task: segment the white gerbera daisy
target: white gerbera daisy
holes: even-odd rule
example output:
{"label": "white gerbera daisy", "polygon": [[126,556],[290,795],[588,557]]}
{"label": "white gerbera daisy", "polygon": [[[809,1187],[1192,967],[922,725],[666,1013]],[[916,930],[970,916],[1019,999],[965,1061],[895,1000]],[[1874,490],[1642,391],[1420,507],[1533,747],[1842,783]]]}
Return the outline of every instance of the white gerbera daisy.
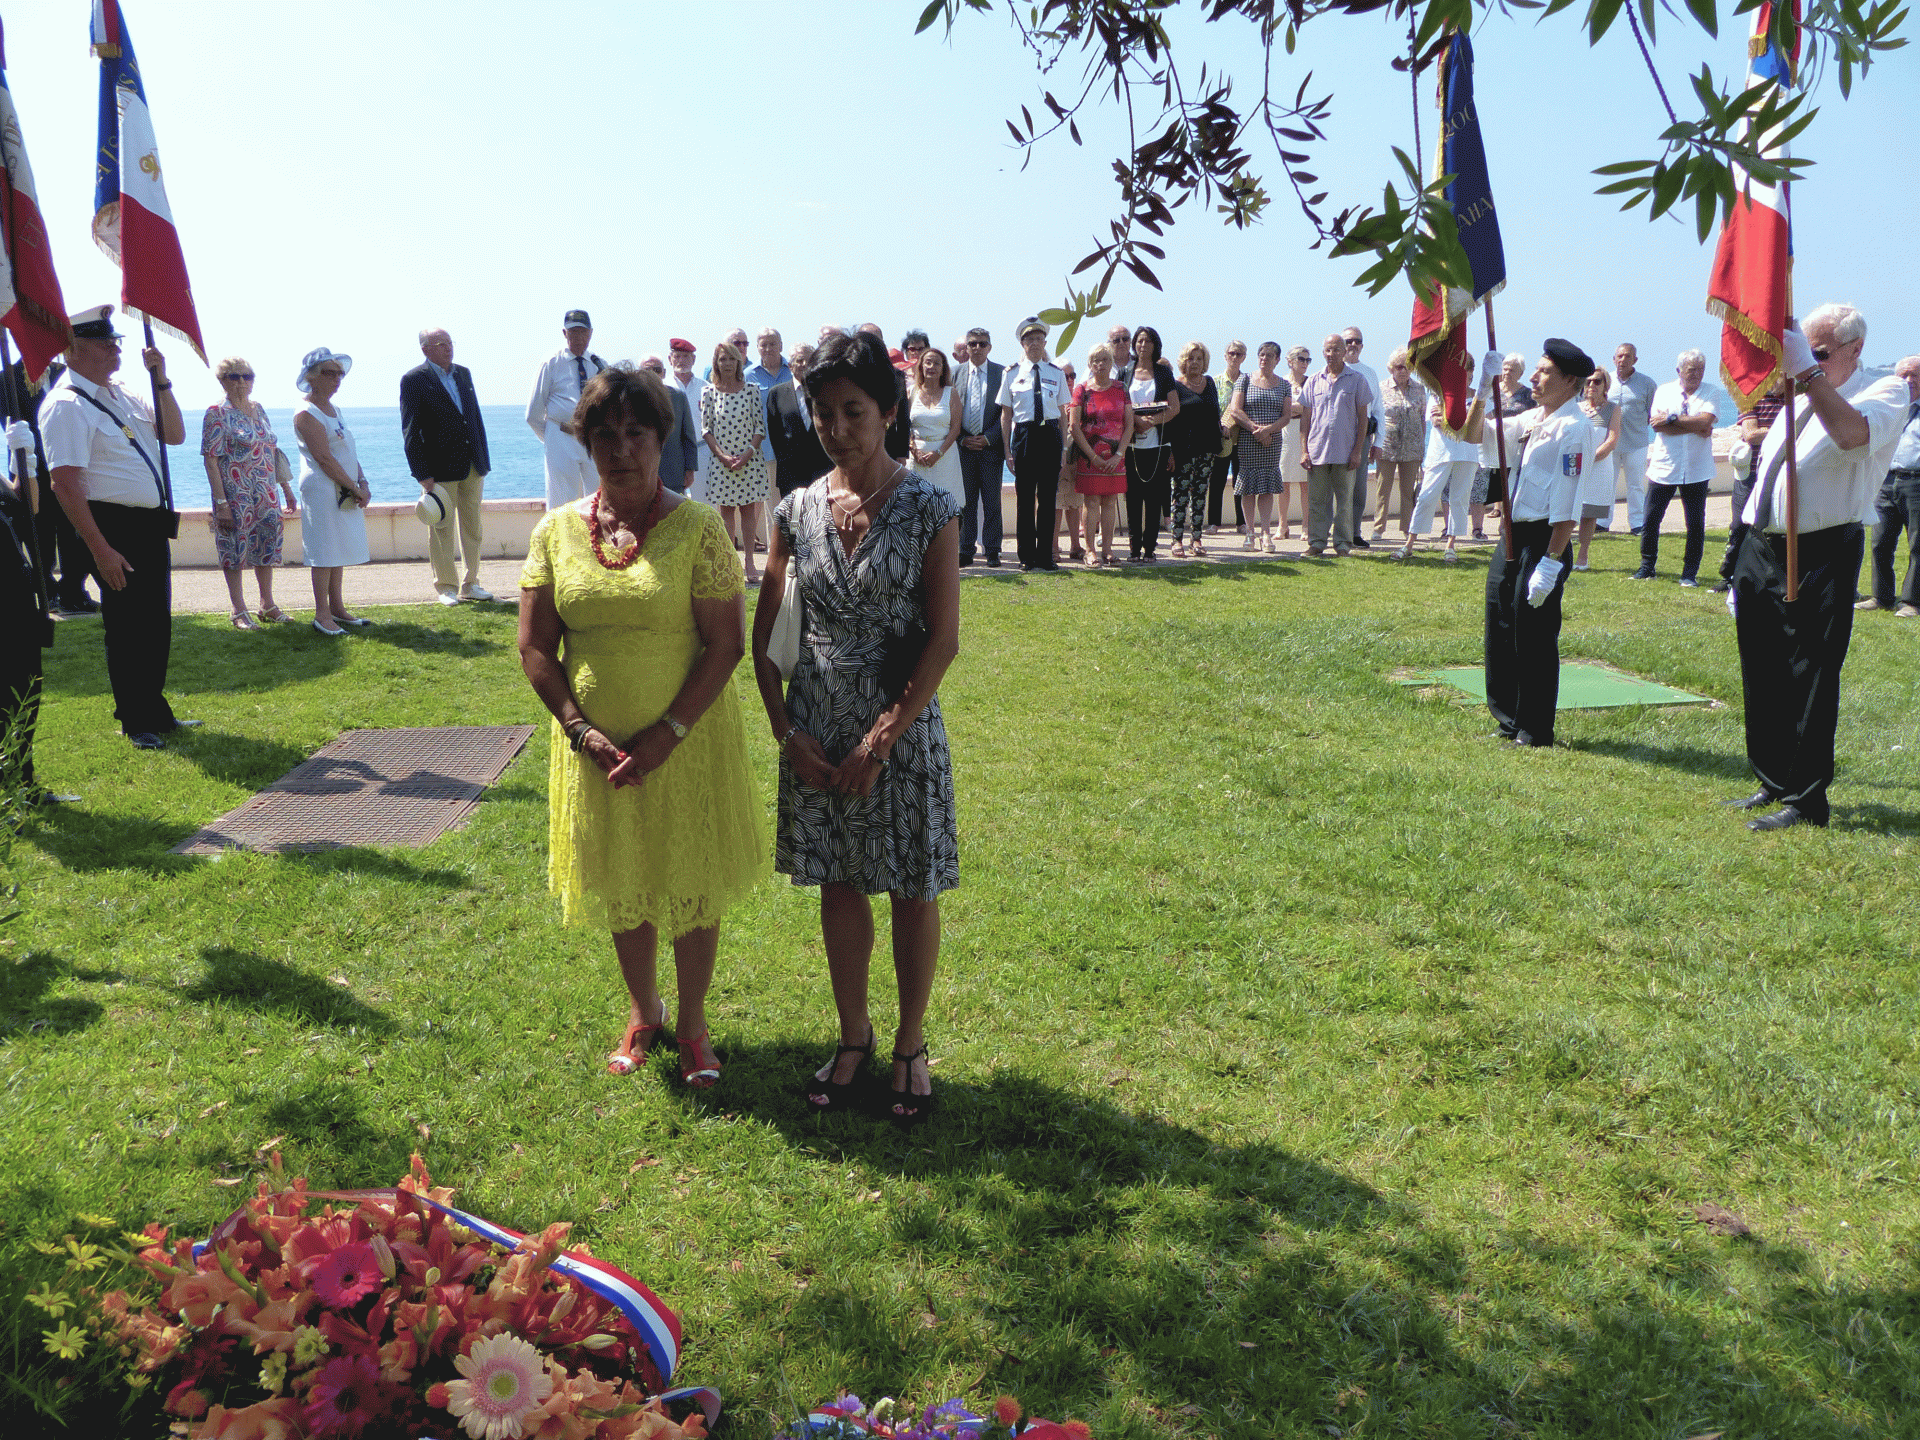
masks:
{"label": "white gerbera daisy", "polygon": [[516,1440],[525,1433],[526,1419],[551,1395],[552,1383],[534,1346],[517,1336],[505,1333],[477,1341],[467,1354],[455,1357],[455,1366],[464,1378],[447,1383],[449,1413],[457,1417],[473,1440]]}

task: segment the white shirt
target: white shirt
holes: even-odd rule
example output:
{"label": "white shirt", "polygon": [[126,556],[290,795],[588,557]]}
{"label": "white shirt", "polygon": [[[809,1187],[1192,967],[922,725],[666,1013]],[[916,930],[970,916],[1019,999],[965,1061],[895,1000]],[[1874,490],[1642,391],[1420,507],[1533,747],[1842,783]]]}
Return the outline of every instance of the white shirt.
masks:
{"label": "white shirt", "polygon": [[[95,385],[70,370],[43,400],[37,415],[48,469],[77,466],[85,472],[86,499],[136,508],[162,508],[163,499],[156,473],[159,462],[153,416],[148,404],[115,384]],[[142,452],[137,454],[119,424],[88,402],[76,390],[96,398],[132,429]],[[153,461],[152,470],[142,455]]]}
{"label": "white shirt", "polygon": [[1382,389],[1377,375],[1371,367],[1359,361],[1348,361],[1348,368],[1355,370],[1366,380],[1371,396],[1370,416],[1378,420],[1384,414],[1384,402]]}
{"label": "white shirt", "polygon": [[1658,385],[1644,372],[1637,370],[1624,381],[1616,377],[1610,383],[1608,399],[1621,406],[1621,431],[1619,448],[1628,452],[1648,447],[1651,437],[1648,420]]}
{"label": "white shirt", "polygon": [[[1799,485],[1796,526],[1802,534],[1874,519],[1874,502],[1907,418],[1909,397],[1906,381],[1892,374],[1870,382],[1858,368],[1837,391],[1868,421],[1868,443],[1854,450],[1842,450],[1830,439],[1817,415],[1807,421],[1796,442],[1796,472]],[[1755,471],[1756,481],[1741,519],[1770,533],[1785,530],[1785,463],[1773,487],[1771,513],[1763,521],[1758,515],[1760,496],[1776,456],[1784,450],[1788,412],[1784,406],[1765,437]],[[1801,394],[1794,403],[1803,416],[1812,401]]]}
{"label": "white shirt", "polygon": [[[1715,468],[1711,430],[1705,435],[1652,433],[1648,449],[1647,482],[1677,486],[1708,482],[1713,476]],[[1718,389],[1704,382],[1689,396],[1683,394],[1680,381],[1676,379],[1659,385],[1650,404],[1649,413],[1665,412],[1671,419],[1708,413],[1714,416],[1717,425]]]}
{"label": "white shirt", "polygon": [[569,418],[581,395],[582,386],[579,374],[582,364],[589,379],[607,367],[604,361],[590,352],[577,358],[564,348],[543,363],[537,374],[526,412],[526,421],[537,437],[545,439],[547,422]]}
{"label": "white shirt", "polygon": [[1591,418],[1581,409],[1577,394],[1549,415],[1537,406],[1516,420],[1525,449],[1513,485],[1512,515],[1515,521],[1546,521],[1557,523],[1578,519],[1580,511],[1579,493],[1582,480],[1593,463],[1594,431]]}
{"label": "white shirt", "polygon": [[[1422,467],[1477,461],[1480,453],[1480,443],[1471,440],[1449,436],[1440,425],[1429,419],[1427,426],[1427,438]],[[1484,423],[1491,428],[1490,415]]]}
{"label": "white shirt", "polygon": [[1033,362],[1023,358],[1018,362],[1005,368],[998,402],[1011,415],[1013,424],[1029,423],[1036,418],[1033,403],[1036,374],[1043,389],[1045,414],[1048,421],[1055,421],[1064,411],[1067,404],[1063,372],[1048,361]]}
{"label": "white shirt", "polygon": [[[1128,388],[1129,398],[1136,409],[1156,403],[1157,383],[1153,371],[1141,372],[1137,370]],[[1158,427],[1150,427],[1144,432],[1130,437],[1129,443],[1136,449],[1158,448],[1160,442]]]}

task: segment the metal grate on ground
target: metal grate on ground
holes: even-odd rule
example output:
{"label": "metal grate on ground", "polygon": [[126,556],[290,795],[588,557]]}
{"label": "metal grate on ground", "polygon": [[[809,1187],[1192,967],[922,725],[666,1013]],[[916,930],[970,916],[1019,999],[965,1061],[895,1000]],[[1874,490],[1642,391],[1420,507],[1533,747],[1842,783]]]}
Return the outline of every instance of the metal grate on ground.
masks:
{"label": "metal grate on ground", "polygon": [[214,855],[232,847],[268,853],[311,852],[358,846],[421,847],[466,822],[487,787],[496,781],[534,732],[532,725],[480,727],[452,726],[348,731],[250,800],[172,848],[179,855]]}

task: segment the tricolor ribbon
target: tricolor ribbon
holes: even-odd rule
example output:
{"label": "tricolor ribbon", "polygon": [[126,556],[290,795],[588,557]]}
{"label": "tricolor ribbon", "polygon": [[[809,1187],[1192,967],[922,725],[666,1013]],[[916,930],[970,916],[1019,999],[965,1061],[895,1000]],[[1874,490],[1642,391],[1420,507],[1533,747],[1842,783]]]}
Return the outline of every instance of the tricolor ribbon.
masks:
{"label": "tricolor ribbon", "polygon": [[[676,1367],[682,1331],[677,1315],[642,1283],[604,1260],[585,1254],[563,1251],[548,1266],[616,1306],[644,1341],[663,1382],[670,1381]],[[526,1238],[524,1234],[414,1192],[406,1192],[416,1201],[505,1250],[517,1250]],[[660,1392],[663,1401],[691,1401],[699,1405],[710,1425],[717,1422],[723,1396],[714,1387],[683,1387]],[[397,1202],[401,1192],[387,1189],[345,1192],[306,1192],[309,1199],[348,1202]],[[248,1213],[245,1205],[231,1215],[206,1239],[191,1247],[196,1262],[208,1248],[231,1235]]]}

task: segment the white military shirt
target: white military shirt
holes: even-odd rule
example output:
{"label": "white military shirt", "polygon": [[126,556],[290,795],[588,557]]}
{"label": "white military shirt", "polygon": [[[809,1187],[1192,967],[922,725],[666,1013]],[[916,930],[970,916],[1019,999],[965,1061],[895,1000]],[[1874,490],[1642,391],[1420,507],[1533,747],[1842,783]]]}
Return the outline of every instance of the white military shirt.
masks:
{"label": "white military shirt", "polygon": [[1071,401],[1065,391],[1065,373],[1048,361],[1032,362],[1023,357],[1018,363],[1006,366],[997,402],[1011,415],[1014,425],[1029,423],[1036,418],[1033,404],[1036,375],[1043,390],[1045,414],[1049,422],[1057,420]]}
{"label": "white military shirt", "polygon": [[[1852,451],[1840,449],[1828,436],[1818,415],[1808,419],[1796,442],[1797,527],[1801,534],[1873,520],[1876,498],[1907,419],[1910,395],[1905,381],[1894,374],[1870,381],[1858,368],[1837,391],[1868,421],[1868,443]],[[1741,519],[1771,533],[1785,530],[1785,463],[1774,485],[1770,515],[1758,516],[1761,493],[1775,457],[1784,450],[1788,412],[1784,406],[1766,435],[1754,473],[1757,478]],[[1795,398],[1797,412],[1804,417],[1812,402],[1803,393]]]}
{"label": "white military shirt", "polygon": [[[564,348],[544,362],[537,374],[526,412],[526,420],[536,437],[546,439],[549,420],[556,424],[571,417],[573,408],[581,397],[580,365],[569,350]],[[583,364],[588,380],[606,368],[606,363],[595,354],[589,352],[578,358]]]}
{"label": "white military shirt", "polygon": [[1591,418],[1581,408],[1577,394],[1549,415],[1537,406],[1516,420],[1524,451],[1512,485],[1512,518],[1518,522],[1544,520],[1557,524],[1580,517],[1579,490],[1583,479],[1593,464],[1594,432]]}
{"label": "white military shirt", "polygon": [[[70,370],[43,401],[37,415],[47,467],[78,466],[85,472],[86,499],[136,508],[163,508],[163,497],[157,475],[159,457],[153,414],[148,404],[116,384],[96,385]],[[81,397],[82,393],[95,397],[118,417],[112,419]],[[137,454],[120,422],[126,422],[141,449]]]}

